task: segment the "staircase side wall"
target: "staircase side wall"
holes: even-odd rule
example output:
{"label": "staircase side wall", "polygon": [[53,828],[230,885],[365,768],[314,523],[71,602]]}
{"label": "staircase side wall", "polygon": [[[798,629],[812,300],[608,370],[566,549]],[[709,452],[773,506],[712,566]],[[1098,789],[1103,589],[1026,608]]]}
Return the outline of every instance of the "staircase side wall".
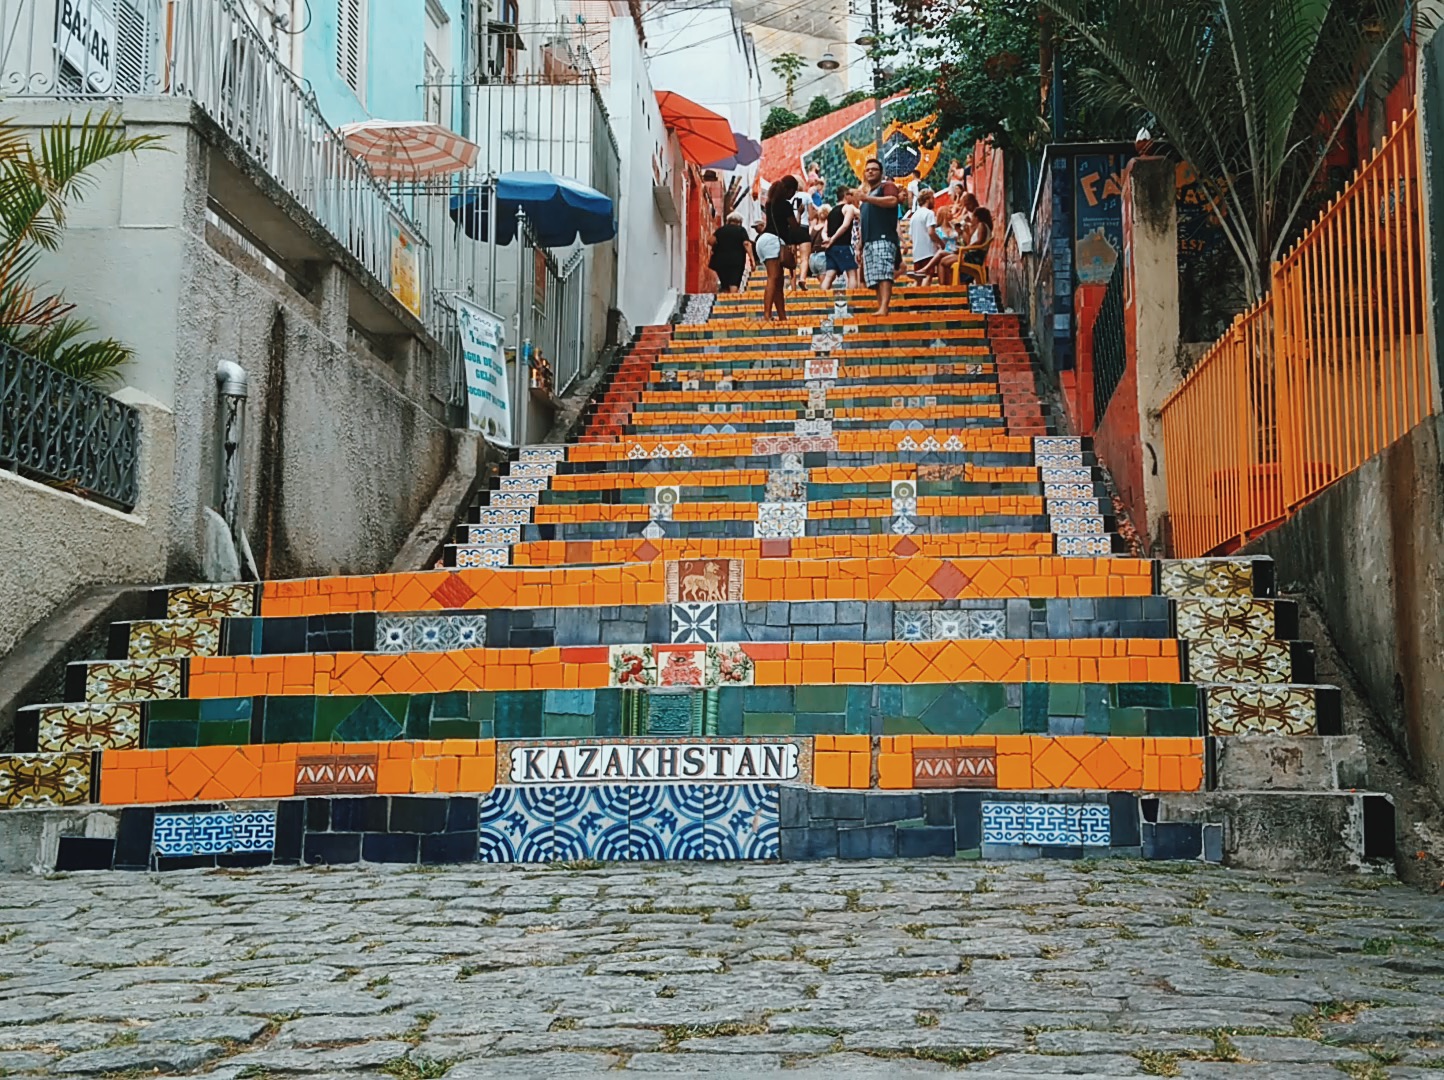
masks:
{"label": "staircase side wall", "polygon": [[1337,481],[1283,524],[1250,544],[1244,552],[1275,557],[1281,591],[1305,593],[1322,611],[1340,653],[1354,669],[1370,700],[1413,766],[1434,792],[1444,797],[1444,609],[1444,417],[1434,416],[1356,471]]}

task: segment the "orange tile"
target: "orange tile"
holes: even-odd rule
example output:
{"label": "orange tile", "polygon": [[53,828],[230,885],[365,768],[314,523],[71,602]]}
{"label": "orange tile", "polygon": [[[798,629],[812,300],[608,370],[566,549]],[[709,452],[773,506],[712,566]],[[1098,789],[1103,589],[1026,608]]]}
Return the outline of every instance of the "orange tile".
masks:
{"label": "orange tile", "polygon": [[850,786],[857,789],[868,789],[871,785],[871,755],[869,750],[865,752],[853,752],[848,755],[850,759]]}
{"label": "orange tile", "polygon": [[829,751],[821,751],[814,754],[813,775],[813,783],[817,786],[827,788],[847,788],[851,780],[849,754]]}
{"label": "orange tile", "polygon": [[913,785],[913,760],[911,752],[901,753],[880,754],[878,758],[878,769],[879,773],[878,786],[883,789],[911,789]]}

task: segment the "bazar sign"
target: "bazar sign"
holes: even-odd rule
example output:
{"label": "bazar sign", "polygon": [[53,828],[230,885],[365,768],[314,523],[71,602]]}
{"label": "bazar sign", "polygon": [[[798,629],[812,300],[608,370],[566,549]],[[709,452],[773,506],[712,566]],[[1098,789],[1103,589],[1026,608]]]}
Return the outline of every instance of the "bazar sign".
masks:
{"label": "bazar sign", "polygon": [[586,781],[615,783],[638,782],[659,783],[709,781],[785,781],[799,778],[799,746],[795,743],[697,743],[672,741],[656,744],[618,744],[518,746],[511,749],[509,782],[517,785]]}

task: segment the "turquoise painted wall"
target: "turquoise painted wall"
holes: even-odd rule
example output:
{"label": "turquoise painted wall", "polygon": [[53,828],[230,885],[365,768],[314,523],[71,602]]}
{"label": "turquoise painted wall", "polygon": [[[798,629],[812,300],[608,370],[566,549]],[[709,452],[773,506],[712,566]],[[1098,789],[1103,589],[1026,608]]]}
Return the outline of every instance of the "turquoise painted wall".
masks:
{"label": "turquoise painted wall", "polygon": [[[315,94],[323,115],[333,127],[364,119],[413,120],[424,117],[421,85],[423,78],[426,11],[425,0],[367,0],[368,14],[364,104],[339,75],[336,62],[339,16],[339,0],[310,0],[312,20],[304,35],[302,75]],[[462,45],[466,31],[462,19],[463,0],[440,0],[440,6],[449,17],[449,68],[457,81],[462,70]],[[454,127],[460,120],[454,103],[450,115]]]}

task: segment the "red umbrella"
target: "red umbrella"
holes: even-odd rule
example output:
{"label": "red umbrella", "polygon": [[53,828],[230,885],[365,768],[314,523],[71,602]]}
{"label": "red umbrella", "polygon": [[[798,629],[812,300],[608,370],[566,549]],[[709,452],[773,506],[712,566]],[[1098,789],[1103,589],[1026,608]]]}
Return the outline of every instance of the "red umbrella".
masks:
{"label": "red umbrella", "polygon": [[658,105],[665,124],[677,132],[682,152],[688,161],[700,166],[729,157],[737,153],[738,145],[729,121],[724,117],[675,92],[662,91],[657,93]]}

